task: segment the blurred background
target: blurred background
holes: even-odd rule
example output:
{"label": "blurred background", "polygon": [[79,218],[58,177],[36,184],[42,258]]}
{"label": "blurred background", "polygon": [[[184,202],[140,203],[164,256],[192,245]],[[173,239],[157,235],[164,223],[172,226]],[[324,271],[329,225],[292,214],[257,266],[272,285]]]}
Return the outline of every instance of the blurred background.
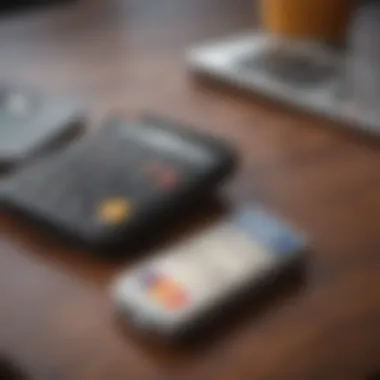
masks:
{"label": "blurred background", "polygon": [[[350,57],[350,65],[341,71],[348,74],[343,81],[361,105],[360,112],[376,108],[380,99],[380,2],[375,0],[17,0],[0,0],[0,85],[21,85],[43,91],[83,99],[89,104],[89,125],[92,129],[110,110],[119,109],[129,115],[145,111],[166,115],[228,139],[242,151],[242,168],[228,192],[237,198],[250,197],[267,202],[294,219],[316,235],[321,243],[318,259],[327,262],[336,260],[345,269],[346,257],[361,257],[374,246],[378,248],[378,149],[336,133],[317,118],[309,117],[264,103],[257,96],[250,102],[236,94],[200,87],[191,79],[185,56],[188,48],[244,32],[262,31],[280,41],[319,43],[343,57]],[[160,349],[152,349],[149,356],[132,338],[118,333],[113,326],[111,306],[105,289],[119,269],[112,264],[74,258],[56,246],[35,241],[27,231],[1,219],[9,231],[0,235],[0,289],[8,289],[0,292],[0,350],[39,379],[98,379],[126,377],[148,379],[160,372],[175,374],[183,367],[187,370],[196,363],[201,370],[209,360],[211,369],[220,368],[219,350],[188,355],[162,353]],[[268,316],[268,328],[263,335],[258,331],[267,321],[250,326],[243,322],[235,333],[228,359],[234,363],[229,374],[233,380],[244,365],[252,367],[252,356],[266,355],[265,360],[257,360],[249,378],[277,379],[289,366],[294,379],[321,379],[354,379],[354,374],[362,373],[375,363],[379,339],[372,333],[378,323],[377,298],[378,272],[368,275],[362,269],[356,277],[350,273],[341,287],[328,283],[313,293],[313,286],[300,297],[290,297],[295,307],[294,313],[287,314],[285,301]],[[297,72],[299,61],[291,61],[286,74]],[[358,283],[354,306],[349,310],[351,293]],[[12,365],[8,368],[4,379],[11,380]],[[338,339],[330,340],[331,330],[337,331]],[[323,372],[325,368],[334,368],[328,376]]]}

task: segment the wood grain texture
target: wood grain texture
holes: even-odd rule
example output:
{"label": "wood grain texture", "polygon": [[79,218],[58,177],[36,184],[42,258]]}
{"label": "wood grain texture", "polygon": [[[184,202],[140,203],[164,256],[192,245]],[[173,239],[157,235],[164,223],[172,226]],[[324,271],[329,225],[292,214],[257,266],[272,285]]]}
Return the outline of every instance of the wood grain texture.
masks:
{"label": "wood grain texture", "polygon": [[[73,4],[0,20],[0,80],[34,86],[45,91],[78,97],[88,103],[91,128],[97,128],[101,119],[113,109],[134,116],[145,110],[182,121],[197,128],[228,139],[242,154],[242,166],[224,192],[224,196],[232,202],[252,200],[261,202],[301,226],[312,237],[313,247],[310,267],[303,285],[282,292],[264,307],[252,307],[210,343],[193,350],[174,349],[143,341],[128,327],[124,330],[116,323],[107,287],[112,276],[135,259],[128,259],[122,264],[102,262],[59,245],[5,215],[0,215],[0,349],[34,379],[85,380],[121,379],[294,380],[356,380],[380,367],[380,157],[379,143],[344,133],[330,123],[264,101],[257,97],[248,98],[192,80],[185,69],[183,52],[189,45],[250,27],[253,17],[252,0],[84,0]],[[199,219],[204,219],[210,211],[201,209]],[[192,215],[187,223],[195,223]]]}

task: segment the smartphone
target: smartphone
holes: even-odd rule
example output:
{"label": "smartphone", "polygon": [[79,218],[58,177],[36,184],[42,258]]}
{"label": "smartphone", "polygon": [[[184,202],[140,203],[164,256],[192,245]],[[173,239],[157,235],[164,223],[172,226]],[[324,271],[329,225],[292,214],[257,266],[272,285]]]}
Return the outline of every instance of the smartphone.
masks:
{"label": "smartphone", "polygon": [[80,105],[74,101],[63,97],[59,97],[49,96],[25,89],[3,88],[0,91],[0,168],[4,170],[12,169],[14,165],[19,164],[28,159],[33,157],[39,153],[54,146],[60,142],[64,142],[70,136],[75,134],[81,128],[83,117],[82,109]]}
{"label": "smartphone", "polygon": [[151,118],[142,121],[130,122],[115,116],[108,120],[100,131],[77,141],[69,147],[55,154],[45,155],[40,159],[24,167],[0,185],[0,202],[2,206],[27,218],[46,232],[63,237],[67,241],[91,251],[109,256],[110,249],[125,243],[135,246],[149,239],[163,227],[168,225],[176,218],[188,215],[188,211],[204,197],[215,191],[234,171],[237,162],[235,150],[223,141],[161,119]]}
{"label": "smartphone", "polygon": [[262,284],[269,278],[284,270],[304,258],[308,241],[305,235],[257,205],[246,205],[234,212],[226,219],[154,257],[119,275],[112,287],[112,296],[121,315],[129,319],[136,328],[168,337],[178,336],[200,324],[205,317],[216,310],[220,310],[233,299]]}

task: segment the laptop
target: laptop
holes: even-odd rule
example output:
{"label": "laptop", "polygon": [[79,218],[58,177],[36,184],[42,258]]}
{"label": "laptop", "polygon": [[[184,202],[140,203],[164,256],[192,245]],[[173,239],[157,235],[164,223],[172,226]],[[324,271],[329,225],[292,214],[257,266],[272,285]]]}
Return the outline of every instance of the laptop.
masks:
{"label": "laptop", "polygon": [[190,70],[197,74],[219,80],[239,89],[261,95],[310,113],[323,116],[338,122],[345,126],[376,136],[380,136],[380,52],[377,47],[376,35],[380,37],[380,6],[372,1],[357,12],[348,41],[348,48],[343,50],[309,41],[300,41],[281,39],[262,31],[253,31],[196,46],[188,50],[187,59]]}

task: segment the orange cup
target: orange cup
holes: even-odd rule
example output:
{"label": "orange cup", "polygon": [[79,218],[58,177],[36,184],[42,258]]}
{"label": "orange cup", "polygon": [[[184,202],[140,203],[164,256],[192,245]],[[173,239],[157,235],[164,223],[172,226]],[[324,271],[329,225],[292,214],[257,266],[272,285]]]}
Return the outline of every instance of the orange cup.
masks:
{"label": "orange cup", "polygon": [[267,30],[271,33],[280,37],[309,39],[320,40],[327,42],[342,42],[346,36],[353,7],[352,1],[348,0],[261,0],[261,7],[263,23]]}

